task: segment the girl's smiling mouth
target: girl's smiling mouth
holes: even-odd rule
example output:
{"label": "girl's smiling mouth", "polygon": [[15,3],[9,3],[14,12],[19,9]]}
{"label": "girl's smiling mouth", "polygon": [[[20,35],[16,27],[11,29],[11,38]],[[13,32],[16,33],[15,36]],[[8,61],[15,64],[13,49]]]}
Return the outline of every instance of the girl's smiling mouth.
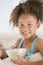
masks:
{"label": "girl's smiling mouth", "polygon": [[23,32],[24,35],[27,35],[31,32]]}

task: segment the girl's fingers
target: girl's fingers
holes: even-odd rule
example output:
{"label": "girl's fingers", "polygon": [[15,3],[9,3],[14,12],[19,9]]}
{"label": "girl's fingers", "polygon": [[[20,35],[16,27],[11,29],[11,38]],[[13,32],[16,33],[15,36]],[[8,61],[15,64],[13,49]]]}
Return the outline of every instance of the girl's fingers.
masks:
{"label": "girl's fingers", "polygon": [[11,59],[11,63],[12,62],[15,64],[19,64],[19,60],[15,60]]}
{"label": "girl's fingers", "polygon": [[25,64],[25,59],[21,56],[17,54],[18,58],[18,60],[15,60],[11,59],[11,60],[14,64],[23,65]]}
{"label": "girl's fingers", "polygon": [[21,56],[17,54],[18,57],[20,61],[25,61],[25,59]]}

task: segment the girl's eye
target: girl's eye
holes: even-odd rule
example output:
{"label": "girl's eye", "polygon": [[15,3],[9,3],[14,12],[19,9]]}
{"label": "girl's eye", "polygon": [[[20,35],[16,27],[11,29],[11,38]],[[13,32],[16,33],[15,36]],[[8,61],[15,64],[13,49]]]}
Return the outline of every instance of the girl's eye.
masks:
{"label": "girl's eye", "polygon": [[32,24],[28,24],[29,27],[32,27]]}
{"label": "girl's eye", "polygon": [[22,23],[21,26],[24,26]]}
{"label": "girl's eye", "polygon": [[33,24],[29,24],[27,25],[31,25]]}
{"label": "girl's eye", "polygon": [[24,24],[19,24],[19,27],[24,27]]}

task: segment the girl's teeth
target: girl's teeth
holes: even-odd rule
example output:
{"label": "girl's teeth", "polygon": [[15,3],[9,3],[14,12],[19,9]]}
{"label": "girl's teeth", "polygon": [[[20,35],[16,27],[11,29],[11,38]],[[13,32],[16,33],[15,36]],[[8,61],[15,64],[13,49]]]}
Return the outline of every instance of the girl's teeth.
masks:
{"label": "girl's teeth", "polygon": [[25,33],[23,34],[27,34],[29,33]]}
{"label": "girl's teeth", "polygon": [[25,32],[27,33],[24,32],[23,34],[29,34],[31,32]]}

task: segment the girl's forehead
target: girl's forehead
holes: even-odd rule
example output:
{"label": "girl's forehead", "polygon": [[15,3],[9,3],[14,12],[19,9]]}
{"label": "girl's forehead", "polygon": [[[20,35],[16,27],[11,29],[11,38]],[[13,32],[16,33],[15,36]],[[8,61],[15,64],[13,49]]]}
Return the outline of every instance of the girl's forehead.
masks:
{"label": "girl's forehead", "polygon": [[19,23],[26,22],[30,22],[28,23],[32,22],[36,22],[37,20],[36,16],[28,14],[23,14],[19,17],[18,21]]}

